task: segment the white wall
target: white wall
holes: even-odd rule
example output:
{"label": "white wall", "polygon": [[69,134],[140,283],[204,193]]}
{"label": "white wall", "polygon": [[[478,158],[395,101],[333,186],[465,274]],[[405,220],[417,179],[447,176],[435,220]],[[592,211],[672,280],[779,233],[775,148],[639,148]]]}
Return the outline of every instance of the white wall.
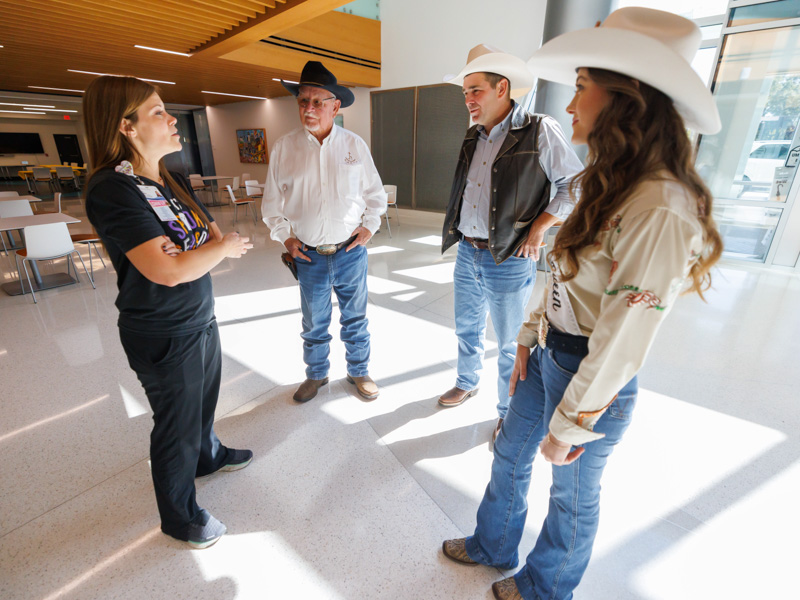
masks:
{"label": "white wall", "polygon": [[381,0],[382,90],[441,83],[445,75],[458,73],[465,64],[470,49],[478,44],[485,43],[527,60],[540,45],[544,23],[546,0],[496,0],[479,2],[474,0]]}
{"label": "white wall", "polygon": [[39,133],[45,154],[21,155],[6,155],[0,156],[0,166],[7,165],[20,165],[22,161],[28,161],[29,165],[46,164],[56,164],[60,162],[53,134],[77,135],[84,161],[88,163],[88,156],[83,137],[83,130],[79,120],[62,121],[50,121],[35,119],[18,119],[10,120],[3,119],[0,123],[0,132],[29,133]]}
{"label": "white wall", "polygon": [[[297,105],[294,96],[286,96],[272,99],[233,103],[207,107],[208,120],[216,171],[218,175],[226,175],[235,176],[247,172],[260,181],[266,181],[268,164],[239,163],[236,129],[265,128],[268,149],[271,153],[274,142],[287,133],[299,127],[300,123]],[[353,105],[340,111],[344,119],[344,126],[361,137],[369,144],[370,136],[369,90],[355,87],[354,92],[356,99]]]}

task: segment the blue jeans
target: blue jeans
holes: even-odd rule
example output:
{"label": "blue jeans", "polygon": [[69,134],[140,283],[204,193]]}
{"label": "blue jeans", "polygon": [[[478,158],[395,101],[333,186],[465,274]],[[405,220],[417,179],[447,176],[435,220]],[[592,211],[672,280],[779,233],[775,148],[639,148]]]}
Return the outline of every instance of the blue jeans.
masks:
{"label": "blue jeans", "polygon": [[[533,461],[541,441],[548,431],[551,418],[582,358],[578,356],[536,347],[531,353],[525,381],[519,381],[495,445],[491,477],[477,515],[477,525],[474,535],[467,538],[466,547],[469,556],[480,563],[505,569],[515,568],[518,563],[518,548],[527,515],[527,500]],[[599,521],[600,480],[608,458],[629,425],[638,389],[635,376],[619,393],[617,398],[595,425],[594,431],[605,434],[604,438],[585,444],[585,452],[570,465],[552,467],[553,478],[548,511],[536,543],[524,566],[515,576],[516,585],[525,600],[569,600],[581,579],[589,561]]]}
{"label": "blue jeans", "polygon": [[332,338],[328,331],[331,321],[332,310],[331,289],[336,295],[340,311],[341,339],[345,345],[348,374],[355,377],[367,375],[370,352],[370,343],[366,313],[368,295],[367,286],[367,252],[365,246],[358,246],[349,252],[342,249],[332,255],[323,256],[309,250],[303,252],[312,259],[310,263],[302,259],[295,260],[301,294],[303,354],[307,378],[319,380],[327,377],[329,369],[329,344]]}
{"label": "blue jeans", "polygon": [[531,294],[535,279],[535,261],[528,258],[511,257],[499,265],[496,264],[489,250],[474,249],[469,243],[462,241],[459,245],[454,271],[454,306],[458,352],[457,375],[456,386],[464,390],[472,390],[478,387],[482,370],[487,313],[491,315],[492,321],[498,344],[498,415],[504,419],[509,405],[508,387],[516,352],[516,339],[525,316],[524,311]]}

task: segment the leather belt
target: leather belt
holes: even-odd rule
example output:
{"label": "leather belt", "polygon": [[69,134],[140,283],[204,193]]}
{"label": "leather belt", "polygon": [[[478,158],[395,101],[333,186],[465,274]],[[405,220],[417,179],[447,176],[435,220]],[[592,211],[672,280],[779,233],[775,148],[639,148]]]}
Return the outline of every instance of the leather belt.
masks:
{"label": "leather belt", "polygon": [[488,250],[489,246],[488,244],[488,240],[482,239],[473,238],[464,236],[462,240],[470,244],[474,249]]}
{"label": "leather belt", "polygon": [[538,339],[538,343],[541,348],[548,348],[555,351],[571,354],[583,357],[588,354],[588,342],[589,338],[585,336],[578,336],[562,332],[550,325],[544,313],[540,318]]}
{"label": "leather belt", "polygon": [[323,244],[315,247],[303,243],[303,249],[314,251],[321,255],[325,256],[334,254],[351,243],[356,239],[355,235],[350,238],[337,244]]}

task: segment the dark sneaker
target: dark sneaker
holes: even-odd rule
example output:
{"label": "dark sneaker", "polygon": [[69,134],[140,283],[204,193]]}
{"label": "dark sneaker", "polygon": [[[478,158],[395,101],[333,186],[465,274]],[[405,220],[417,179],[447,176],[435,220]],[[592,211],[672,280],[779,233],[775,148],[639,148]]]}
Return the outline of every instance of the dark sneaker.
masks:
{"label": "dark sneaker", "polygon": [[226,526],[219,521],[204,509],[196,523],[190,523],[188,527],[187,542],[193,549],[203,549],[209,547],[215,543],[225,534],[227,530]]}
{"label": "dark sneaker", "polygon": [[228,457],[223,466],[218,469],[218,471],[234,471],[242,469],[249,465],[253,457],[253,452],[245,449],[236,449],[228,448]]}
{"label": "dark sneaker", "polygon": [[202,479],[208,477],[213,474],[218,472],[239,470],[245,468],[252,461],[253,455],[252,451],[228,448],[228,457],[221,467],[210,473],[196,475],[196,479]]}

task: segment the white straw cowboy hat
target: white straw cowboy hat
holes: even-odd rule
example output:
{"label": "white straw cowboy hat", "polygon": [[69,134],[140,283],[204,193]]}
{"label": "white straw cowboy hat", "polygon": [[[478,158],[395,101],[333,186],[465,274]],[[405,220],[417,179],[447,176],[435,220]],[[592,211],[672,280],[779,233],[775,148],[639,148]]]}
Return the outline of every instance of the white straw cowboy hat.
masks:
{"label": "white straw cowboy hat", "polygon": [[528,65],[535,74],[543,79],[574,86],[577,69],[595,67],[617,72],[648,84],[662,92],[671,99],[688,127],[700,133],[716,134],[721,128],[718,110],[709,90],[691,66],[691,62],[700,46],[701,36],[699,29],[692,21],[668,12],[638,7],[621,8],[610,14],[601,26],[562,34],[546,43],[529,58]]}
{"label": "white straw cowboy hat", "polygon": [[533,85],[533,76],[522,59],[487,45],[481,44],[470,50],[467,64],[455,78],[445,80],[449,83],[461,86],[466,76],[478,72],[485,72],[498,74],[508,79],[510,83],[510,98],[517,98],[522,97],[530,91]]}

